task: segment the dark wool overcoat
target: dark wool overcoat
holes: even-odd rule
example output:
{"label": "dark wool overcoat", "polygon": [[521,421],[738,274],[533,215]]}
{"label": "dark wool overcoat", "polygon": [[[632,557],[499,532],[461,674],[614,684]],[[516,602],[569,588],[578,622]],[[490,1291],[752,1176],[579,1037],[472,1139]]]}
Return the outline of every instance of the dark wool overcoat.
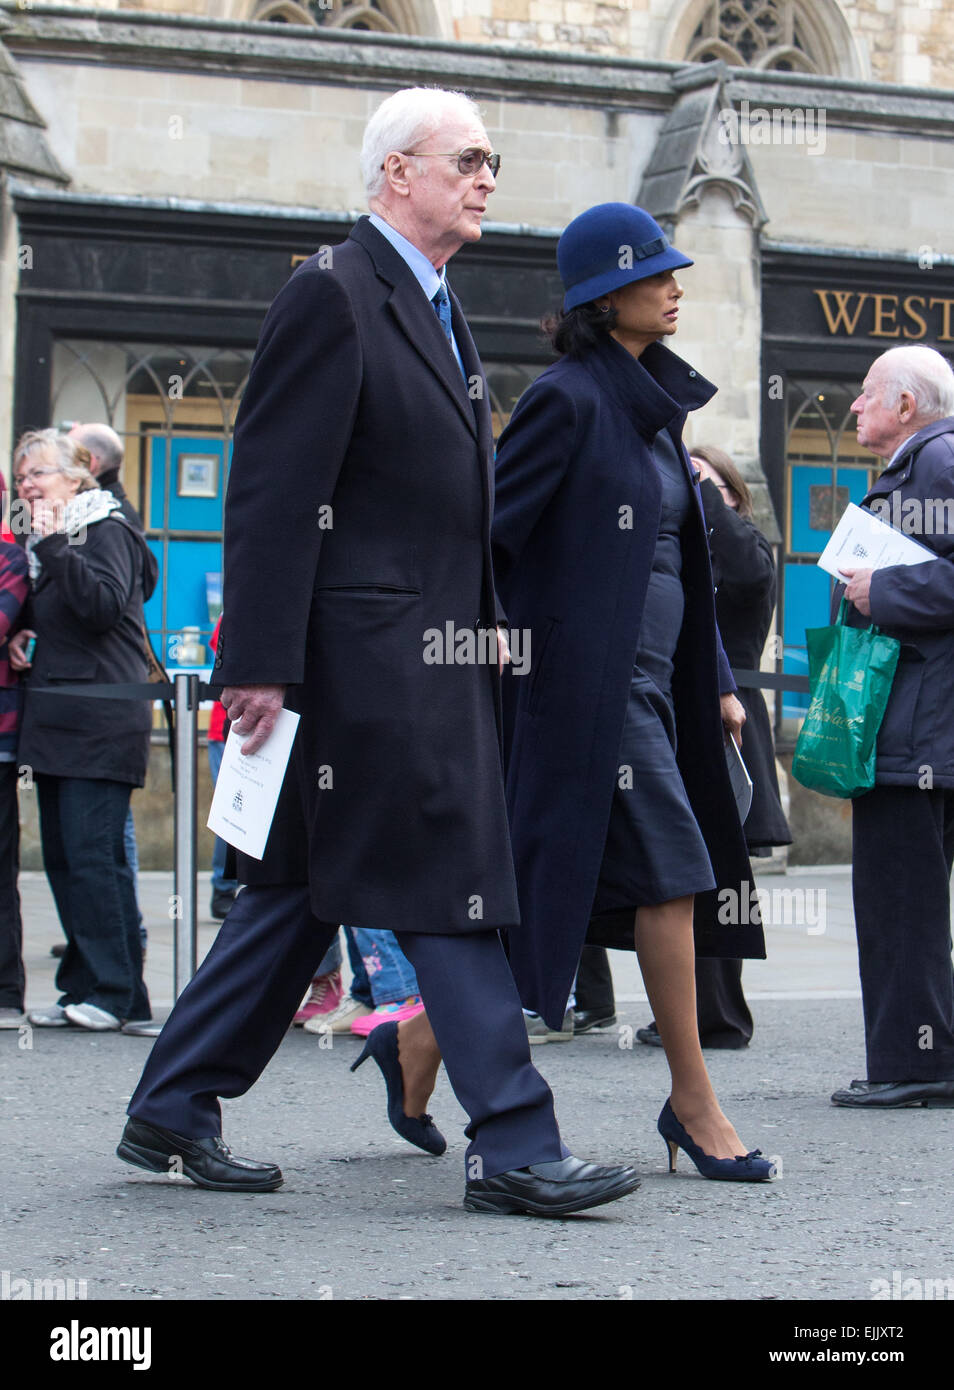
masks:
{"label": "dark wool overcoat", "polygon": [[112,780],[140,787],[144,784],[149,754],[151,702],[43,693],[61,684],[143,683],[146,679],[143,630],[143,605],[155,588],[159,567],[141,534],[115,513],[88,526],[83,542],[70,544],[67,535],[56,533],[39,540],[34,550],[42,568],[32,590],[22,625],[37,632],[33,664],[26,678],[17,760],[41,774],[99,780]]}
{"label": "dark wool overcoat", "polygon": [[[700,482],[700,495],[708,528],[715,593],[716,616],[724,650],[733,669],[758,670],[775,607],[777,580],[773,548],[752,521],[726,505],[716,484],[705,478]],[[752,804],[743,826],[749,849],[791,844],[793,838],[780,803],[772,730],[765,699],[760,689],[741,687],[737,693],[747,715],[742,732],[742,755],[753,784]]]}
{"label": "dark wool overcoat", "polygon": [[[954,418],[944,418],[915,433],[869,491],[862,504],[936,553],[939,559],[918,565],[886,567],[873,573],[870,592],[871,619],[849,607],[849,621],[858,627],[874,623],[901,641],[899,660],[876,748],[876,783],[880,785],[910,785],[954,789],[954,720],[951,701],[954,688]],[[836,612],[843,588],[836,585],[832,612]]]}
{"label": "dark wool overcoat", "polygon": [[[658,533],[662,490],[650,448],[657,432],[667,427],[691,477],[681,438],[686,410],[700,406],[715,393],[711,385],[666,348],[654,343],[638,361],[610,338],[579,360],[564,358],[544,372],[521,398],[498,447],[494,547],[498,591],[512,628],[531,635],[531,673],[505,680],[508,803],[523,926],[510,940],[511,963],[525,1004],[555,1025],[561,1020],[587,930],[604,848],[644,602]],[[764,956],[764,942],[751,892],[748,860],[726,766],[718,695],[734,688],[718,637],[704,517],[693,487],[693,507],[682,537],[685,615],[676,651],[673,684],[680,768],[720,886],[746,899],[737,911],[724,899],[721,924],[716,891],[697,896],[696,943],[700,955]],[[589,938],[633,949],[632,912],[611,933]]]}
{"label": "dark wool overcoat", "polygon": [[433,308],[407,264],[365,218],[359,221],[344,244],[304,263],[277,296],[265,321],[237,422],[225,521],[223,622],[215,678],[225,686],[259,683],[288,685],[286,705],[302,714],[295,750],[305,805],[313,913],[321,919],[400,931],[448,934],[513,926],[519,921],[503,786],[490,529],[493,487],[491,414],[486,382],[459,304],[451,294],[454,333],[463,359],[465,380]]}

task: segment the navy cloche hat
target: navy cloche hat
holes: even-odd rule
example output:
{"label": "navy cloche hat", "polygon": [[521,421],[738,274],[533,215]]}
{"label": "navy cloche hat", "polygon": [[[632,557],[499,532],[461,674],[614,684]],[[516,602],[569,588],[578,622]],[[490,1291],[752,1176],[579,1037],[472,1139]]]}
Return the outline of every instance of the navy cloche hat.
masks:
{"label": "navy cloche hat", "polygon": [[574,219],[565,229],[558,243],[557,260],[565,291],[564,310],[568,311],[632,282],[665,271],[690,266],[693,261],[672,247],[658,223],[644,210],[626,203],[614,202],[594,206]]}

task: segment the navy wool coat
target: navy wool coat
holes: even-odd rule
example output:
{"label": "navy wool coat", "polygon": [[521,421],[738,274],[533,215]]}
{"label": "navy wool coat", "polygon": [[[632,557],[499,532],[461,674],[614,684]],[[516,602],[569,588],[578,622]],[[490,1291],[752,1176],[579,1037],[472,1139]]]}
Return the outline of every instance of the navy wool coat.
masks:
{"label": "navy wool coat", "polygon": [[[637,361],[610,338],[581,359],[564,358],[546,370],[521,398],[498,447],[493,538],[498,590],[512,628],[531,635],[530,673],[505,681],[508,804],[523,928],[510,940],[511,964],[525,1003],[555,1025],[562,1016],[587,930],[604,848],[634,661],[660,517],[661,486],[650,448],[656,433],[667,427],[691,477],[681,437],[686,412],[710,399],[715,389],[669,350],[655,343]],[[675,657],[673,687],[680,765],[692,807],[710,852],[717,883],[746,898],[728,925],[718,923],[716,891],[696,898],[696,952],[714,956],[764,956],[764,943],[751,890],[747,855],[726,766],[718,695],[735,687],[717,633],[705,523],[697,499],[682,538],[685,615]],[[633,948],[632,914],[626,914],[615,937],[590,938]]]}
{"label": "navy wool coat", "polygon": [[[225,521],[223,622],[215,675],[222,685],[265,683],[289,686],[285,705],[302,714],[295,752],[306,817],[312,909],[320,919],[400,931],[448,934],[514,926],[519,920],[504,798],[490,532],[493,478],[489,393],[460,305],[451,294],[454,333],[467,371],[464,378],[433,309],[406,263],[366,219],[359,220],[345,243],[302,264],[279,294],[267,314],[237,421]],[[468,644],[490,661],[467,663]],[[477,628],[492,629],[478,648]],[[277,524],[262,524],[273,507]]]}
{"label": "navy wool coat", "polygon": [[[876,784],[954,788],[954,721],[951,710],[951,693],[954,688],[954,418],[945,418],[915,433],[869,491],[862,504],[934,551],[939,559],[915,566],[894,566],[875,571],[870,584],[871,619],[849,607],[850,622],[858,627],[874,623],[901,641],[899,660],[876,747]],[[843,587],[836,586],[832,612],[836,614]]]}

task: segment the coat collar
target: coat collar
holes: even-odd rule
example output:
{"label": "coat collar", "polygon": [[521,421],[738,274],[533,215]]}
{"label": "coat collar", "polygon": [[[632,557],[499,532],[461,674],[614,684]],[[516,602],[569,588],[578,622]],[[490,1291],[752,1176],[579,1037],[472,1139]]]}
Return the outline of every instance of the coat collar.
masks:
{"label": "coat collar", "polygon": [[688,411],[699,408],[712,398],[718,389],[681,358],[660,343],[651,344],[637,360],[611,337],[606,336],[595,348],[580,359],[585,369],[612,397],[643,437],[652,439],[665,427],[680,424]]}
{"label": "coat collar", "polygon": [[368,217],[362,217],[351,230],[350,237],[364,248],[370,257],[378,277],[391,286],[388,305],[398,324],[413,347],[437,376],[450,395],[471,432],[478,436],[481,413],[485,413],[488,428],[490,419],[488,393],[476,349],[455,296],[450,292],[453,330],[469,382],[476,376],[481,384],[481,396],[472,401],[456,360],[437,317],[409,266],[389,242],[374,228]]}
{"label": "coat collar", "polygon": [[910,436],[888,466],[879,476],[868,493],[868,497],[890,492],[909,479],[917,452],[925,443],[943,434],[954,433],[954,417],[947,417],[930,424]]}

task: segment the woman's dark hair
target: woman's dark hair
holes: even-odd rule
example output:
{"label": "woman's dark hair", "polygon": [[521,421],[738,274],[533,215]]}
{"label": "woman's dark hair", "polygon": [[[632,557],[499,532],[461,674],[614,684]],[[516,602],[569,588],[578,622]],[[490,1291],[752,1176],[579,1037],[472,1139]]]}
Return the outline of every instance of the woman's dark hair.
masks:
{"label": "woman's dark hair", "polygon": [[750,491],[738,468],[728,454],[717,446],[701,445],[689,449],[690,457],[695,457],[703,460],[709,464],[726,485],[735,495],[738,501],[737,511],[739,516],[751,519],[753,515],[753,505]]}
{"label": "woman's dark hair", "polygon": [[596,301],[589,301],[570,310],[551,315],[543,320],[542,327],[556,352],[564,355],[579,356],[595,348],[611,331],[616,325],[618,318],[617,310],[611,306],[605,311],[600,309]]}

